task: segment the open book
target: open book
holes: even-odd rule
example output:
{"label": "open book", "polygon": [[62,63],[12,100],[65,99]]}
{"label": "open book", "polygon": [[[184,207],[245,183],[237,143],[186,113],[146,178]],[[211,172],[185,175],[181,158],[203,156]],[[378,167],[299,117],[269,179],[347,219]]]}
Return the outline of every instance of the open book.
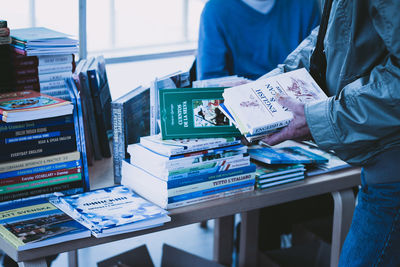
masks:
{"label": "open book", "polygon": [[271,77],[254,81],[246,84],[225,89],[223,94],[224,100],[224,106],[220,108],[223,113],[228,116],[244,136],[261,136],[277,130],[289,124],[293,117],[291,111],[279,104],[277,100],[277,96],[288,96],[296,99],[302,102],[316,101],[328,98],[308,72],[304,68]]}

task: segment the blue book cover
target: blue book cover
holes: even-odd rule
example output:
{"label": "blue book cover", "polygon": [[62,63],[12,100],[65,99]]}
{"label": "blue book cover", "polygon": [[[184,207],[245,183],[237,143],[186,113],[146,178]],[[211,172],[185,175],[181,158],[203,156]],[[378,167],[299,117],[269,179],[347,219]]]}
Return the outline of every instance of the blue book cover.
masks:
{"label": "blue book cover", "polygon": [[253,160],[255,160],[269,164],[320,164],[328,162],[328,159],[320,155],[311,152],[304,149],[300,147],[293,146],[291,147],[282,147],[278,148],[266,147],[249,147],[248,152]]}
{"label": "blue book cover", "polygon": [[50,199],[50,202],[54,204],[59,208],[92,231],[93,236],[99,237],[133,231],[161,225],[166,222],[170,221],[170,217],[168,216],[166,211],[139,196],[130,189],[124,186],[115,186],[68,196],[58,196]]}
{"label": "blue book cover", "polygon": [[62,242],[91,236],[90,231],[81,225],[50,203],[45,199],[35,199],[37,200],[22,201],[6,205],[0,207],[0,235],[12,245],[19,250],[24,250],[39,247],[51,245]]}
{"label": "blue book cover", "polygon": [[77,146],[78,151],[81,153],[81,158],[83,170],[83,182],[84,190],[86,191],[90,190],[89,175],[88,163],[86,153],[86,148],[83,117],[81,102],[80,95],[76,87],[73,79],[70,78],[65,81],[70,90],[71,99],[73,99],[75,107],[73,115],[74,116],[75,134],[76,134]]}

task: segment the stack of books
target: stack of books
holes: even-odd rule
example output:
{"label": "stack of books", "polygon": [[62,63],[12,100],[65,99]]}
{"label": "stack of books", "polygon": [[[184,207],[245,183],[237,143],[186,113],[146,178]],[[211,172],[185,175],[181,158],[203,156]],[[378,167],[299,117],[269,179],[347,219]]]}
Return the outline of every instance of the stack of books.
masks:
{"label": "stack of books", "polygon": [[11,43],[10,30],[8,27],[7,22],[6,20],[0,20],[0,45],[10,44]]}
{"label": "stack of books", "polygon": [[256,189],[262,189],[269,188],[274,186],[303,180],[306,176],[306,169],[311,168],[328,163],[328,158],[312,152],[299,146],[266,147],[259,146],[250,146],[248,151],[252,160],[257,164],[256,179]]}
{"label": "stack of books", "polygon": [[68,99],[68,92],[64,80],[71,77],[75,67],[74,53],[78,52],[78,41],[63,33],[57,32],[47,28],[26,28],[22,29],[16,29],[11,31],[12,43],[12,49],[11,56],[12,60],[13,76],[16,90],[33,90],[64,99]]}
{"label": "stack of books", "polygon": [[19,199],[41,195],[41,196],[58,191],[63,191],[71,193],[82,192],[85,186],[88,186],[87,168],[83,168],[81,152],[81,138],[77,114],[74,109],[74,105],[70,102],[33,91],[19,91],[0,94],[0,116],[3,121],[0,125],[0,139],[3,151],[0,156],[0,202]]}
{"label": "stack of books", "polygon": [[224,101],[220,106],[221,110],[249,141],[253,141],[259,139],[268,134],[279,130],[289,124],[293,117],[292,112],[278,102],[278,97],[292,97],[303,103],[308,102],[322,100],[328,98],[325,94],[307,71],[304,68],[259,80],[245,84],[225,89],[223,95]]}
{"label": "stack of books", "polygon": [[228,138],[177,139],[173,140],[162,140],[159,135],[140,137],[140,143],[128,145],[128,152],[131,157],[130,163],[122,161],[122,176],[121,183],[131,188],[143,197],[164,208],[174,208],[249,191],[254,190],[255,176],[255,165],[250,163],[250,159],[247,153],[247,147],[240,144],[240,141],[232,137]]}
{"label": "stack of books", "polygon": [[245,84],[251,82],[249,79],[235,75],[231,75],[233,76],[228,76],[209,79],[193,81],[193,88],[197,88],[216,87],[231,87],[240,85]]}

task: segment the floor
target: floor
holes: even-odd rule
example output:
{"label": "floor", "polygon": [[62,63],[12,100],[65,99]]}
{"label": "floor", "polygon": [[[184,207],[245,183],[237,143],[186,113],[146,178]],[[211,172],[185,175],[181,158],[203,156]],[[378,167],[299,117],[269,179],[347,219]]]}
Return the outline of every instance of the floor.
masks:
{"label": "floor", "polygon": [[[213,247],[213,221],[208,221],[207,229],[202,229],[198,223],[178,228],[163,231],[129,239],[79,250],[78,252],[79,266],[90,267],[96,267],[98,261],[100,261],[145,244],[149,251],[155,266],[159,267],[161,262],[161,251],[163,243],[182,249],[188,252],[208,259],[212,259]],[[51,267],[68,267],[67,256],[65,253],[60,255],[52,264]]]}

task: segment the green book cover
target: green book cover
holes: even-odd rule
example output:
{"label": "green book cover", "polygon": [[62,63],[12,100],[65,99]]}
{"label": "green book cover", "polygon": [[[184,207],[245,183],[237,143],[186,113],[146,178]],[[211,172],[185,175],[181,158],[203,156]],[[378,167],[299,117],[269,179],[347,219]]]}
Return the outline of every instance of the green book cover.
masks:
{"label": "green book cover", "polygon": [[236,136],[240,136],[241,134],[222,112],[218,109],[218,105],[224,101],[222,95],[224,88],[191,88],[161,89],[159,92],[161,122],[161,133],[163,139],[188,138],[202,138]]}

